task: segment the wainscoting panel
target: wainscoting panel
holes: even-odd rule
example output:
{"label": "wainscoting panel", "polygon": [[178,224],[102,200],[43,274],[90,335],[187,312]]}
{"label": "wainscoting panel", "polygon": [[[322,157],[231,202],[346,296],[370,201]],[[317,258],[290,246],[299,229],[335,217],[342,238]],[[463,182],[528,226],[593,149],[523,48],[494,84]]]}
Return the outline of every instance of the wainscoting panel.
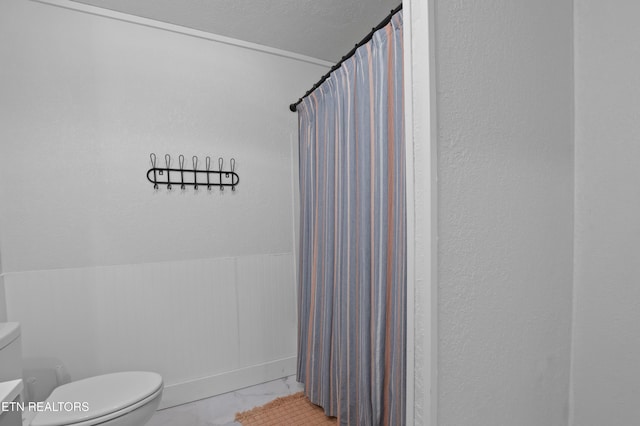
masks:
{"label": "wainscoting panel", "polygon": [[293,257],[289,255],[267,257],[263,256],[242,257],[237,260],[237,286],[239,306],[239,317],[238,319],[240,364],[245,365],[256,365],[265,361],[286,358],[296,353],[296,340],[297,332]]}
{"label": "wainscoting panel", "polygon": [[152,370],[163,375],[167,387],[161,408],[187,402],[286,376],[295,373],[296,326],[294,264],[291,253],[278,255],[262,255],[129,265],[8,273],[4,276],[8,320],[21,322],[25,373],[34,399],[44,398],[60,380],[76,380],[93,375],[126,370]]}

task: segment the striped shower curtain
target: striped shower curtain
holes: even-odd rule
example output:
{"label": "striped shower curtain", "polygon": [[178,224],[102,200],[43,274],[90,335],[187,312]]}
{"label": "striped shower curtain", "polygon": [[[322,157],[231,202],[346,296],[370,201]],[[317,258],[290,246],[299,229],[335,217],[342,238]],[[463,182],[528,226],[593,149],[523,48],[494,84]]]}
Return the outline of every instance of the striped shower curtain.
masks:
{"label": "striped shower curtain", "polygon": [[357,426],[403,425],[405,418],[406,272],[405,151],[403,124],[403,79],[402,16],[399,11],[388,25],[375,33],[371,41],[362,47],[299,105],[301,224],[299,293],[298,380],[304,383],[306,395],[329,415],[338,417],[340,424]]}

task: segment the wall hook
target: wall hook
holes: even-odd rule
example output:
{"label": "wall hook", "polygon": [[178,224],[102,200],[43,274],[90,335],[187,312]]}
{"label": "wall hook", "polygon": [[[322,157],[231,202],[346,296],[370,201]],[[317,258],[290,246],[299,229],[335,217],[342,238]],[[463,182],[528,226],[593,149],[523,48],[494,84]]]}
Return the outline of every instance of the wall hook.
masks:
{"label": "wall hook", "polygon": [[[150,156],[152,167],[152,168],[154,171],[154,181],[157,181],[156,174],[156,157],[155,153],[151,153]],[[154,189],[158,189],[158,184],[156,183],[154,183]]]}
{"label": "wall hook", "polygon": [[210,173],[209,175],[211,160],[210,156],[207,156],[206,159],[206,165],[207,189],[210,190],[211,190],[210,179]]}
{"label": "wall hook", "polygon": [[[222,184],[222,173],[223,165],[224,161],[222,157],[219,157],[218,164],[219,162],[220,182],[220,190],[223,191],[224,189],[223,185]],[[227,176],[228,178],[228,173]]]}
{"label": "wall hook", "polygon": [[197,156],[193,156],[192,158],[194,175],[194,189],[196,190],[198,189],[197,176],[197,170],[198,160]]}
{"label": "wall hook", "polygon": [[181,178],[181,189],[183,190],[185,189],[184,180],[184,157],[181,153],[179,156],[179,162]]}
{"label": "wall hook", "polygon": [[[167,176],[167,189],[171,191],[172,187],[170,179],[170,172],[171,158],[169,154],[166,154],[165,157],[166,168]],[[162,171],[160,171],[160,174],[162,174]]]}
{"label": "wall hook", "polygon": [[[235,174],[235,159],[233,158],[230,159],[231,173],[234,174]],[[232,185],[231,187],[232,191],[235,191],[235,185]],[[229,175],[227,172],[227,176]]]}

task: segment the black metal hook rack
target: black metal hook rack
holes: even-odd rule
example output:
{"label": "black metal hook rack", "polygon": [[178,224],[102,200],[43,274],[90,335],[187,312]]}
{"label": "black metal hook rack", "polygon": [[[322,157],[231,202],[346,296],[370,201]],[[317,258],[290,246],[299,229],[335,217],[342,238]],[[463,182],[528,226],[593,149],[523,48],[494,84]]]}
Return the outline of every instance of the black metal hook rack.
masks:
{"label": "black metal hook rack", "polygon": [[179,155],[178,159],[179,163],[179,168],[171,168],[171,162],[172,160],[170,154],[165,155],[165,167],[157,167],[157,159],[155,153],[151,153],[150,156],[152,168],[147,171],[147,179],[154,184],[154,189],[158,189],[160,185],[166,185],[170,191],[174,185],[180,185],[180,188],[184,190],[188,186],[193,186],[196,191],[201,186],[206,186],[208,191],[217,186],[221,191],[226,187],[230,187],[234,191],[239,182],[239,177],[235,170],[235,158],[230,158],[230,170],[224,170],[224,160],[222,157],[218,158],[218,170],[211,169],[211,157],[207,156],[205,159],[205,169],[198,169],[199,160],[197,156],[192,156],[192,168],[185,168],[183,155]]}

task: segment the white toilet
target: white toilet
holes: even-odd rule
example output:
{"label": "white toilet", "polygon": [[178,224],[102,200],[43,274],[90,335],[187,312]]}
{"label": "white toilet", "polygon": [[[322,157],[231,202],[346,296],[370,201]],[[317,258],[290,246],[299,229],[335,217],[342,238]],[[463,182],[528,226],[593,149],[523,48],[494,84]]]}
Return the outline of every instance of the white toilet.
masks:
{"label": "white toilet", "polygon": [[[147,423],[154,413],[162,399],[163,385],[162,377],[158,374],[150,372],[121,372],[92,377],[62,385],[54,389],[50,396],[30,413],[25,413],[25,422],[23,426],[141,426]],[[22,378],[22,373],[20,327],[19,323],[0,323],[0,382]]]}

